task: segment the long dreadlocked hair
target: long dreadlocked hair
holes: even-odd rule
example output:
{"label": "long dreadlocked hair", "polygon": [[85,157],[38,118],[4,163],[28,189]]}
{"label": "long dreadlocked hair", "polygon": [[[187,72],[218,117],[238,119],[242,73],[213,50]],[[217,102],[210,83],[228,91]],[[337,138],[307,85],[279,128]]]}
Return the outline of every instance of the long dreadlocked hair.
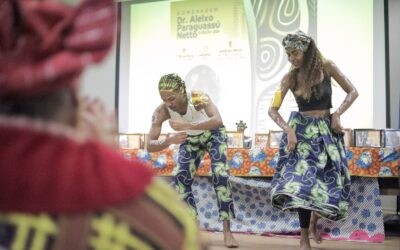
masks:
{"label": "long dreadlocked hair", "polygon": [[[311,97],[312,87],[319,82],[321,74],[323,70],[323,64],[325,60],[324,58],[318,49],[313,39],[312,38],[310,44],[305,54],[304,64],[304,74],[305,76],[304,83],[300,85],[296,84],[295,94],[302,97],[308,101]],[[300,69],[291,69],[291,75],[293,82],[297,82],[298,78],[297,77]]]}
{"label": "long dreadlocked hair", "polygon": [[159,85],[158,84],[159,91],[171,91],[184,94],[184,96],[187,96],[185,83],[180,77],[180,76],[174,73],[170,73],[172,74],[168,74],[164,75],[160,78]]}

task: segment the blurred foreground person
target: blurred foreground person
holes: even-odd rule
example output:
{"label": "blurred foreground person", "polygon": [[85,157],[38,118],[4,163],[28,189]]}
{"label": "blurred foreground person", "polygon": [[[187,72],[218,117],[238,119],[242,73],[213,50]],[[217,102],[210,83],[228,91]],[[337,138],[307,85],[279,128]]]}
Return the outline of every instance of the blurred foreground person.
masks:
{"label": "blurred foreground person", "polygon": [[168,185],[155,180],[152,175],[141,163],[126,160],[109,146],[115,146],[116,130],[114,117],[107,115],[101,102],[84,99],[79,101],[77,79],[87,65],[102,61],[112,45],[115,22],[115,6],[112,0],[86,0],[72,6],[54,1],[23,1],[1,0],[0,5],[0,209],[0,249],[66,249],[70,250],[91,249],[200,249],[198,230],[195,222],[178,196]]}

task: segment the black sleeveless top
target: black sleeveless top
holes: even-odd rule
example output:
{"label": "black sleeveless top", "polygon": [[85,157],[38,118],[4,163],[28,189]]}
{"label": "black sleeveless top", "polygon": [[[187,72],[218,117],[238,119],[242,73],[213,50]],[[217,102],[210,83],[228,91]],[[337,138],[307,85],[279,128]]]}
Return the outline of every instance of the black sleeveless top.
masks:
{"label": "black sleeveless top", "polygon": [[[304,99],[302,96],[298,96],[294,94],[296,102],[298,106],[300,112],[306,111],[319,110],[324,110],[332,108],[332,103],[331,101],[332,97],[331,78],[328,74],[324,73],[324,79],[318,84],[314,85],[311,89],[311,95],[309,100]],[[295,93],[297,86],[297,79],[296,81],[293,93]]]}

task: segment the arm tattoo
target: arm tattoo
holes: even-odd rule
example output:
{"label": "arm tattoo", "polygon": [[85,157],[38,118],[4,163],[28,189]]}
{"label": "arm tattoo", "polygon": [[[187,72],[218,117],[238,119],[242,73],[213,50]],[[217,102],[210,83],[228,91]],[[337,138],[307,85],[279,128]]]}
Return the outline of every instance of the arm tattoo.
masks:
{"label": "arm tattoo", "polygon": [[352,90],[354,91],[349,92],[343,102],[336,111],[339,115],[341,115],[349,108],[356,98],[357,96],[356,91]]}
{"label": "arm tattoo", "polygon": [[165,141],[165,139],[161,140],[152,140],[148,143],[153,146],[153,145],[156,146],[162,145]]}
{"label": "arm tattoo", "polygon": [[279,114],[277,110],[271,110],[270,115],[270,117],[274,120],[277,125],[285,131],[289,128],[289,126],[283,119]]}
{"label": "arm tattoo", "polygon": [[344,82],[344,83],[348,83],[345,85],[350,85],[345,87],[342,86],[343,89],[351,88],[349,92],[345,91],[347,92],[347,95],[342,103],[336,111],[337,114],[342,115],[351,105],[358,96],[358,92],[357,91],[346,76],[340,71],[334,63],[332,63],[333,69],[337,72],[339,79],[342,78]]}
{"label": "arm tattoo", "polygon": [[152,116],[152,124],[157,124],[159,122],[159,118],[161,111],[160,109],[157,109]]}

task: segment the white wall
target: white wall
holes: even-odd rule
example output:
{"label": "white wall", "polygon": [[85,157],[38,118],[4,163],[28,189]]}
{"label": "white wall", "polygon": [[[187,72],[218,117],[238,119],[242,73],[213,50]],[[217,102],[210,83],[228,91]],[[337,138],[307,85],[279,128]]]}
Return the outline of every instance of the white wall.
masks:
{"label": "white wall", "polygon": [[[390,117],[391,122],[390,127],[393,128],[400,128],[400,69],[400,32],[398,32],[398,25],[400,22],[400,0],[388,0],[389,28],[389,42],[390,76],[388,77],[390,80]],[[389,195],[382,196],[382,205],[384,213],[396,213],[396,196]]]}
{"label": "white wall", "polygon": [[88,67],[83,74],[81,78],[81,85],[80,90],[82,95],[87,95],[91,97],[96,97],[105,103],[107,110],[111,111],[115,110],[115,92],[116,84],[115,80],[116,74],[116,46],[114,46],[106,58],[102,63]]}
{"label": "white wall", "polygon": [[[384,112],[386,109],[386,102],[379,99],[385,100],[386,92],[386,87],[385,82],[387,78],[385,72],[386,63],[385,62],[385,44],[384,15],[384,1],[376,0],[373,2],[374,14],[373,12],[374,17],[373,30],[374,34],[373,49],[373,94],[373,128],[381,129],[386,127],[386,117],[389,115],[388,112]],[[360,100],[358,100],[354,103],[356,103]]]}
{"label": "white wall", "polygon": [[388,0],[389,9],[389,36],[390,70],[390,101],[391,113],[390,111],[391,119],[391,128],[400,128],[399,114],[400,110],[400,46],[400,33],[398,30],[398,25],[400,22],[400,0]]}

